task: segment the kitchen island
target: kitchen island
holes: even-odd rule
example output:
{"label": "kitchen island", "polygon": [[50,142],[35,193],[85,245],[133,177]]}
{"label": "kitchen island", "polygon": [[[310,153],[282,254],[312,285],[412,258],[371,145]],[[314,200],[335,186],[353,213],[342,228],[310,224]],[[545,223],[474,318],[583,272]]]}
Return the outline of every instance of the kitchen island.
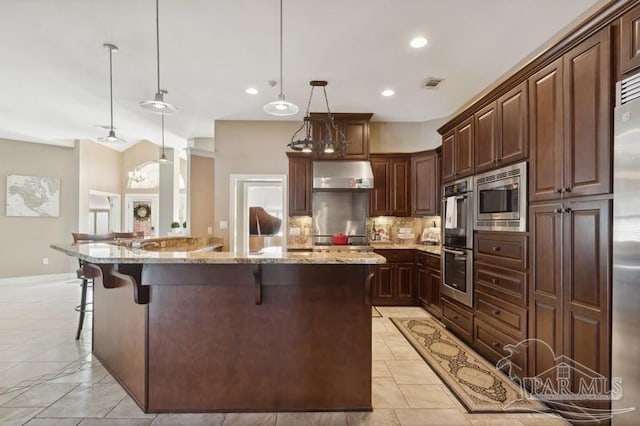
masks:
{"label": "kitchen island", "polygon": [[371,265],[384,262],[384,258],[373,253],[293,253],[270,251],[254,255],[223,252],[151,251],[105,243],[50,246],[83,261],[85,274],[94,277],[93,353],[122,385],[145,412],[195,412],[371,410],[371,314],[370,301]]}

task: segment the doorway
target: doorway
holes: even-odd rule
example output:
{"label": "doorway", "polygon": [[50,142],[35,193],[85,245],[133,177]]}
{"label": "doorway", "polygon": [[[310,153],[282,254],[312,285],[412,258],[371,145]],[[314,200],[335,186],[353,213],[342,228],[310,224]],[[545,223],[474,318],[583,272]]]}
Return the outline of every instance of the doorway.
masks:
{"label": "doorway", "polygon": [[[248,174],[246,175],[230,175],[230,251],[243,253],[265,249],[279,250],[286,246],[287,233],[286,228],[288,215],[287,202],[287,176],[278,174]],[[279,218],[280,226],[272,226],[266,227],[266,223],[260,228],[259,223],[255,223],[257,219],[250,216],[250,211],[256,211],[258,208],[263,216],[269,218],[271,223],[277,223]]]}
{"label": "doorway", "polygon": [[159,220],[158,205],[159,207],[159,198],[158,194],[125,194],[125,220],[126,232],[138,232],[143,231],[145,237],[153,236],[157,236],[158,229],[157,225]]}
{"label": "doorway", "polygon": [[87,232],[93,234],[102,234],[116,231],[120,231],[121,225],[121,198],[120,194],[113,193],[95,190],[89,190],[89,199],[88,208],[89,210],[87,228]]}

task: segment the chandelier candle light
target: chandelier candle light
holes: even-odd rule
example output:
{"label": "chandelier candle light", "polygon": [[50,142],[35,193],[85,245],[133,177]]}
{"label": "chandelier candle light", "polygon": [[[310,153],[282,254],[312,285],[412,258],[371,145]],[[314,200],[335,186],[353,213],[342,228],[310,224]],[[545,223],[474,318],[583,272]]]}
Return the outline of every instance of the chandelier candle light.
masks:
{"label": "chandelier candle light", "polygon": [[[291,150],[309,153],[316,151],[320,151],[329,154],[337,152],[339,156],[344,156],[347,148],[347,144],[345,135],[336,125],[330,110],[326,91],[327,81],[319,80],[314,80],[309,82],[311,87],[307,108],[302,126],[292,135],[291,142],[287,145]],[[327,114],[325,118],[312,118],[310,115],[310,107],[314,89],[316,87],[322,87],[323,91]],[[324,126],[323,137],[319,140],[312,139],[312,124]],[[296,137],[304,130],[304,137],[296,140]]]}
{"label": "chandelier candle light", "polygon": [[113,84],[112,61],[112,54],[118,51],[117,46],[109,43],[104,43],[102,47],[109,49],[109,70],[110,98],[110,127],[108,136],[98,138],[97,141],[104,143],[126,143],[127,141],[123,139],[116,136],[114,127],[113,122]]}
{"label": "chandelier candle light", "polygon": [[280,0],[280,46],[279,44],[280,52],[280,92],[277,100],[264,105],[263,110],[269,114],[279,116],[288,116],[296,114],[299,110],[298,106],[290,102],[286,101],[283,91],[283,64],[283,55],[282,51],[283,41],[283,1]]}
{"label": "chandelier candle light", "polygon": [[159,114],[172,114],[177,112],[177,108],[173,105],[164,101],[163,95],[168,93],[167,91],[160,88],[160,53],[159,30],[159,0],[156,0],[156,42],[157,76],[157,91],[153,100],[140,101],[139,105],[144,109]]}

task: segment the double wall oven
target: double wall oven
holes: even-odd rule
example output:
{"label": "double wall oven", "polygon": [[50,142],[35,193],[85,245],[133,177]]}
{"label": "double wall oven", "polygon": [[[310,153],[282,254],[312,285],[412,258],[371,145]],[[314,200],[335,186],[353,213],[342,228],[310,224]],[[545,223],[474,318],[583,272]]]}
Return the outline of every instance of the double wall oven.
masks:
{"label": "double wall oven", "polygon": [[442,227],[443,243],[441,260],[442,264],[442,280],[441,293],[468,306],[472,306],[473,302],[473,230],[474,208],[473,176],[447,184],[442,187]]}

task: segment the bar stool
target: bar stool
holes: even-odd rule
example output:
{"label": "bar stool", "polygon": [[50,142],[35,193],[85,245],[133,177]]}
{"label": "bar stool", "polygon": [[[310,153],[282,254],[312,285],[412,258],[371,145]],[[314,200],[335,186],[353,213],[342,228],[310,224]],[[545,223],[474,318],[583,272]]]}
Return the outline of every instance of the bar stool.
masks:
{"label": "bar stool", "polygon": [[[76,272],[78,278],[82,280],[81,287],[81,297],[80,304],[75,309],[79,314],[79,321],[76,336],[76,340],[79,340],[83,325],[85,314],[87,312],[92,312],[92,310],[87,308],[88,305],[92,305],[92,302],[87,303],[87,291],[90,280],[93,285],[93,279],[85,276],[83,270],[83,261],[79,259],[79,268]],[[115,240],[115,236],[113,233],[101,234],[71,233],[75,243],[85,243],[90,242]]]}

